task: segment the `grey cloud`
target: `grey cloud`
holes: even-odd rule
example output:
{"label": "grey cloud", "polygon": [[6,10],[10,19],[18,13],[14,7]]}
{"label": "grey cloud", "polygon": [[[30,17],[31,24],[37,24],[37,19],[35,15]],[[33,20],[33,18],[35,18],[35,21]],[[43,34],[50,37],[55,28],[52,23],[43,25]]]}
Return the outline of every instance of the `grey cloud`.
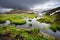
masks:
{"label": "grey cloud", "polygon": [[12,10],[14,10],[10,8],[6,8],[0,7],[0,13],[8,12]]}
{"label": "grey cloud", "polygon": [[17,8],[23,9],[27,9],[37,4],[41,4],[47,2],[49,0],[0,0],[0,5],[4,7]]}
{"label": "grey cloud", "polygon": [[[26,10],[32,8],[33,8],[33,7],[38,5],[39,7],[39,5],[43,5],[45,8],[44,4],[47,3],[51,2],[49,1],[56,3],[53,5],[49,4],[51,5],[48,7],[52,8],[60,6],[60,0],[0,0],[0,12],[5,10],[1,10],[5,8],[7,9],[8,8],[14,8],[21,9],[25,10],[24,9]],[[43,9],[42,9],[40,10],[45,10]],[[40,6],[40,7],[41,7],[42,6]],[[1,7],[2,7],[2,8],[1,9]]]}

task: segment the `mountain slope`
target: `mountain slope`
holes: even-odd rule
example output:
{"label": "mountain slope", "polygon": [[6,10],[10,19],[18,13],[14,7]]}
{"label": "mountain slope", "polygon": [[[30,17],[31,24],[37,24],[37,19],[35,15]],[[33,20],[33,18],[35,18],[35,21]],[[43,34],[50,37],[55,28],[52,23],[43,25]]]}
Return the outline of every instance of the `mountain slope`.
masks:
{"label": "mountain slope", "polygon": [[46,15],[52,14],[54,12],[58,10],[60,10],[60,7],[59,7],[46,11]]}

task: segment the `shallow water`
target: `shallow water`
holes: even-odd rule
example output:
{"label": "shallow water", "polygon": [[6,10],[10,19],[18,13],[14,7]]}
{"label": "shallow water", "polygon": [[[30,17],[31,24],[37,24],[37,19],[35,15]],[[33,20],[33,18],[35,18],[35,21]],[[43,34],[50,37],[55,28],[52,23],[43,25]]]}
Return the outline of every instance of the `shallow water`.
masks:
{"label": "shallow water", "polygon": [[[49,26],[52,26],[50,24],[42,23],[41,23],[35,20],[38,19],[40,17],[32,19],[27,18],[23,19],[26,20],[27,23],[23,25],[16,25],[18,29],[19,28],[30,28],[28,29],[33,28],[39,28],[41,32],[47,33],[48,34],[57,38],[60,38],[60,32],[59,31],[55,32],[53,32],[53,31],[49,29],[50,30],[43,29]],[[10,24],[10,21],[8,20],[7,19],[6,23],[0,24],[1,26],[4,25]],[[32,27],[29,27],[29,24],[32,24]],[[11,24],[11,26],[16,26],[13,24]],[[33,20],[31,22],[28,20]]]}

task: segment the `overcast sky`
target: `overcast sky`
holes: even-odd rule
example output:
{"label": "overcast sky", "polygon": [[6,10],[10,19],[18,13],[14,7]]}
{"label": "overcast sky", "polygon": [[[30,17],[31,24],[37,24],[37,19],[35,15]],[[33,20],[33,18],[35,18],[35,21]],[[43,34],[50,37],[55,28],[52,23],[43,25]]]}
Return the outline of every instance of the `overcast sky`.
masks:
{"label": "overcast sky", "polygon": [[51,9],[56,7],[60,7],[60,0],[0,0],[0,12],[10,11],[11,9],[11,8],[24,9],[24,10],[28,9],[35,10],[39,9],[40,10],[44,10]]}

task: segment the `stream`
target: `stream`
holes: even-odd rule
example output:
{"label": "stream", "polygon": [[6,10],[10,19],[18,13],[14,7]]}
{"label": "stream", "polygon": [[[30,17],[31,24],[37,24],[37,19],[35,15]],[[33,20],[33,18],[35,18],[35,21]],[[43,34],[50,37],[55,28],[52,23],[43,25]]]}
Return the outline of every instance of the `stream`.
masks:
{"label": "stream", "polygon": [[[52,26],[50,24],[42,23],[41,23],[37,21],[36,22],[37,18],[29,19],[31,18],[26,18],[23,20],[26,20],[26,24],[22,25],[15,25],[17,26],[17,29],[22,28],[29,28],[29,29],[32,28],[39,28],[41,32],[47,33],[47,34],[57,38],[60,38],[60,32],[59,31],[55,32],[53,32],[53,31],[49,29],[49,30],[44,29],[44,27]],[[6,20],[6,23],[0,24],[2,27],[2,25],[6,25],[9,24],[12,26],[16,26],[13,24],[10,24],[10,20],[9,22],[9,20]],[[32,25],[30,28],[29,26],[29,24],[33,24]],[[28,21],[31,20],[33,21]],[[38,16],[38,18],[39,18],[39,17]]]}

